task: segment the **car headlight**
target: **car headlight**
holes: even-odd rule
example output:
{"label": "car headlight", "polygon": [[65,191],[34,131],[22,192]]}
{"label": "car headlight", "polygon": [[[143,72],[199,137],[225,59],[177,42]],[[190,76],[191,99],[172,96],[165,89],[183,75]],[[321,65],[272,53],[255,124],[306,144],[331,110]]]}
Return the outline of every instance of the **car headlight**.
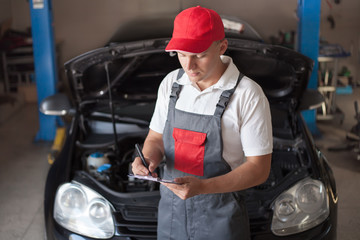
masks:
{"label": "car headlight", "polygon": [[329,202],[325,187],[321,181],[315,180],[310,178],[306,178],[299,182],[289,189],[278,196],[272,204],[273,214],[271,229],[274,234],[280,236],[285,236],[305,231],[316,226],[325,220],[329,215]]}
{"label": "car headlight", "polygon": [[73,232],[92,238],[111,238],[114,234],[115,228],[111,212],[112,208],[108,201],[99,194],[84,185],[73,182],[61,185],[57,191],[55,200],[54,211],[54,218],[63,227]]}

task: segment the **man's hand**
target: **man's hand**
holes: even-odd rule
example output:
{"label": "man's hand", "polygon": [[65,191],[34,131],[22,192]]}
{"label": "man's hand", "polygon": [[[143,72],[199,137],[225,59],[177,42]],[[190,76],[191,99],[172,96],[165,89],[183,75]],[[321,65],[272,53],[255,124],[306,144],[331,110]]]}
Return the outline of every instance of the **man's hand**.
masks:
{"label": "man's hand", "polygon": [[136,175],[141,175],[146,176],[144,175],[149,175],[149,171],[150,169],[150,173],[151,171],[153,177],[157,177],[157,174],[155,173],[154,172],[157,167],[153,162],[154,161],[149,161],[147,158],[146,161],[148,163],[149,167],[149,170],[147,169],[142,162],[140,158],[141,157],[136,157],[133,162],[132,165],[132,172]]}
{"label": "man's hand", "polygon": [[140,158],[141,157],[136,157],[133,162],[132,165],[132,170],[135,175],[142,175],[144,176],[149,174],[149,169],[152,174],[153,177],[157,177],[157,174],[155,173],[154,172],[160,163],[163,157],[164,153],[163,143],[162,138],[162,134],[156,132],[150,129],[148,134],[145,140],[142,152],[145,158],[145,160],[149,166],[148,170],[143,164]]}
{"label": "man's hand", "polygon": [[190,176],[185,176],[187,177],[183,177],[174,179],[175,182],[180,184],[177,184],[161,183],[171,190],[176,195],[183,200],[187,199],[200,194],[202,193],[203,185],[203,180]]}
{"label": "man's hand", "polygon": [[175,179],[175,182],[179,183],[179,185],[175,184],[168,184],[162,183],[182,199],[184,200],[199,194],[207,194],[231,192],[243,190],[263,183],[268,177],[271,165],[271,154],[261,156],[247,157],[247,161],[238,167],[226,174],[208,179],[199,179],[195,177],[189,176]]}

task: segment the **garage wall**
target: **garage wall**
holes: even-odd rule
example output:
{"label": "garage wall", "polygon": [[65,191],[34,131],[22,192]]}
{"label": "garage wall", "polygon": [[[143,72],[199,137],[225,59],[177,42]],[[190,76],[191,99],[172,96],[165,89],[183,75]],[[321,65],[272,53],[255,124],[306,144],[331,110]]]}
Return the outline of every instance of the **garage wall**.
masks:
{"label": "garage wall", "polygon": [[[341,0],[340,5],[334,4],[334,1],[329,1],[331,5],[327,4],[327,2],[323,0],[322,2],[321,9],[322,9],[320,30],[321,38],[331,43],[335,44],[339,44],[345,48],[345,50],[351,53],[350,57],[339,59],[339,66],[340,70],[343,66],[347,66],[350,70],[355,81],[360,84],[360,13],[360,0]],[[326,18],[331,15],[335,20],[335,27],[331,29],[331,24]]]}
{"label": "garage wall", "polygon": [[54,1],[54,18],[56,29],[56,38],[63,41],[63,59],[69,59],[79,54],[94,48],[100,47],[106,44],[119,27],[125,23],[135,19],[166,14],[170,12],[176,13],[178,9],[173,1],[165,0],[104,0],[64,0],[60,1]]}
{"label": "garage wall", "polygon": [[2,23],[8,19],[11,18],[11,9],[10,0],[0,0],[0,23]]}
{"label": "garage wall", "polygon": [[[221,1],[215,0],[200,1],[196,0],[52,0],[55,31],[55,37],[61,44],[61,63],[84,52],[104,45],[113,35],[117,29],[126,23],[143,18],[149,19],[161,16],[173,16],[182,9],[200,4],[205,7],[213,8],[221,14],[237,16],[249,22],[267,42],[271,36],[276,36],[279,31],[285,32],[297,29],[297,20],[296,16],[297,0],[225,0]],[[331,43],[338,43],[352,53],[351,57],[340,61],[340,64],[344,64],[349,67],[354,76],[359,76],[358,70],[360,66],[359,48],[360,40],[360,0],[346,1],[342,0],[340,4],[335,4],[334,0],[321,0],[321,38]],[[30,24],[29,3],[25,0],[11,0],[11,10],[13,18],[13,28],[21,30],[26,29]],[[331,14],[336,21],[334,30],[326,19]],[[0,0],[0,4],[8,5],[10,0]]]}
{"label": "garage wall", "polygon": [[19,30],[24,31],[28,30],[31,25],[30,13],[29,6],[29,2],[26,0],[9,0],[10,4],[11,4],[11,8],[9,12],[11,14],[12,18],[12,28],[16,30]]}
{"label": "garage wall", "polygon": [[297,6],[297,0],[225,0],[221,1],[215,0],[206,0],[208,1],[183,1],[185,8],[198,5],[201,2],[203,6],[216,10],[219,14],[231,15],[236,16],[246,21],[256,29],[264,39],[268,39],[272,35],[276,34],[280,30],[288,31],[296,29],[297,23],[295,13]]}
{"label": "garage wall", "polygon": [[[297,0],[273,0],[269,1],[265,0],[225,0],[226,4],[219,5],[219,1],[215,0],[199,1],[181,0],[69,0],[53,0],[53,10],[55,31],[56,39],[63,42],[62,57],[64,61],[93,48],[103,46],[121,25],[134,19],[155,17],[161,15],[171,15],[175,16],[181,9],[201,4],[202,6],[215,9],[221,14],[238,16],[247,21],[265,38],[275,33],[280,29],[287,31],[292,29],[296,29],[297,24],[294,12],[295,12],[297,4]],[[14,16],[13,27],[17,29],[26,29],[30,24],[30,16],[28,8],[28,2],[24,0],[12,0],[12,15]],[[270,11],[268,10],[275,7],[276,11]]]}

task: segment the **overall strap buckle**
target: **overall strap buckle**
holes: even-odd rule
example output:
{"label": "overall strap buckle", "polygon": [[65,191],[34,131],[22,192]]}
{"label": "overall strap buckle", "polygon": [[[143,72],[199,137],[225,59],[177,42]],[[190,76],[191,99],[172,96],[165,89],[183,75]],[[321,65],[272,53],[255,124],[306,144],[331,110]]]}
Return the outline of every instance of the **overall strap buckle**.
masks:
{"label": "overall strap buckle", "polygon": [[230,100],[230,98],[232,95],[231,88],[231,90],[227,90],[223,92],[222,93],[216,106],[216,108],[221,108],[219,109],[224,110],[227,106]]}
{"label": "overall strap buckle", "polygon": [[[176,82],[174,82],[172,86],[172,88],[170,96],[170,102],[174,102],[174,105],[177,100],[181,91],[182,87],[182,85],[181,85]],[[181,67],[178,72],[177,79],[177,80],[181,78],[184,73],[184,71]]]}
{"label": "overall strap buckle", "polygon": [[216,106],[216,109],[214,115],[219,117],[221,118],[232,96],[239,83],[243,77],[244,76],[241,72],[236,83],[234,87],[231,89],[223,91]]}

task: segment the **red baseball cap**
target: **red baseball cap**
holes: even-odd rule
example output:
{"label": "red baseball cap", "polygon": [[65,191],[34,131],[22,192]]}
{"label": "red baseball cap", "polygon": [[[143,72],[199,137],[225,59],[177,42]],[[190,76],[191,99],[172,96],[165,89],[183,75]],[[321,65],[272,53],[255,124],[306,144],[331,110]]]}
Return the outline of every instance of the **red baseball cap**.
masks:
{"label": "red baseball cap", "polygon": [[172,38],[168,44],[165,50],[166,52],[175,51],[182,51],[192,53],[199,53],[203,52],[209,48],[211,44],[215,41],[221,40],[225,38],[224,27],[223,23],[220,16],[213,10],[198,6],[190,8],[184,10],[178,14],[174,21],[174,26]]}

